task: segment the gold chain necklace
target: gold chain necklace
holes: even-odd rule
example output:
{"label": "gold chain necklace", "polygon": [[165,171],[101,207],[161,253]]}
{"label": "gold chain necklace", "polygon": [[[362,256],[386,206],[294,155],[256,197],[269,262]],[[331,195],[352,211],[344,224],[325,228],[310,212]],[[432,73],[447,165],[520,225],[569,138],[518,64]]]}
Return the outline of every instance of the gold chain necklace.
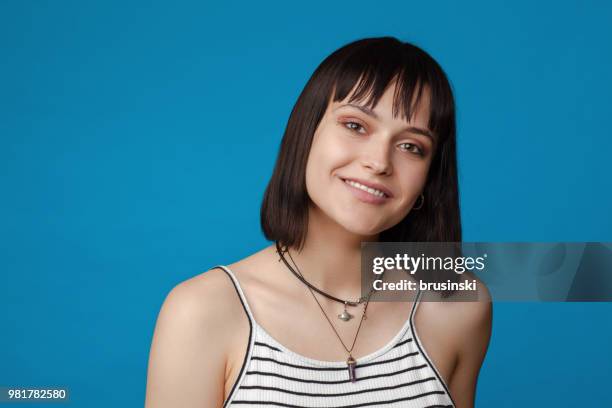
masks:
{"label": "gold chain necklace", "polygon": [[[363,321],[367,319],[366,312],[373,291],[371,290],[365,300],[364,307],[361,319],[350,349],[347,348],[337,331],[335,327],[325,312],[322,306],[316,297],[312,288],[308,284],[307,286],[314,299],[342,345],[345,350],[347,351],[348,355],[346,362],[350,381],[354,383],[356,380],[356,361],[351,354],[354,347],[363,322]],[[303,278],[302,274],[287,248],[286,253],[288,253],[291,260],[300,276]],[[279,255],[284,259],[283,253],[279,251]]]}

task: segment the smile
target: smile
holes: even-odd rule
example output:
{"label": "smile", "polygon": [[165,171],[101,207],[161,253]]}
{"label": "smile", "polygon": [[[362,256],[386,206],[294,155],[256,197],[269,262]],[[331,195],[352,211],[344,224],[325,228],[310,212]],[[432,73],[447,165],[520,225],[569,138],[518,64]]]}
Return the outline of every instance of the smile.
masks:
{"label": "smile", "polygon": [[[358,182],[354,180],[346,179],[342,179],[343,183],[352,187],[351,191],[355,192],[359,192],[358,198],[364,199],[368,202],[379,204],[386,201],[390,196],[385,192],[373,187],[367,186]],[[371,196],[371,199],[366,198]]]}
{"label": "smile", "polygon": [[346,179],[342,180],[347,184],[355,188],[359,189],[372,195],[376,197],[383,198],[388,198],[388,195],[384,193],[384,192],[374,188],[369,187],[352,180]]}

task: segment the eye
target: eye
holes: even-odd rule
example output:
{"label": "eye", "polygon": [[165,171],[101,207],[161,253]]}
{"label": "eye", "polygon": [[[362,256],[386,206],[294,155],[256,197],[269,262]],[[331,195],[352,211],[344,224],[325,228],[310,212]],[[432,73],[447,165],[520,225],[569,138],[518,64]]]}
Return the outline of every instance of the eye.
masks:
{"label": "eye", "polygon": [[356,122],[352,121],[347,121],[349,122],[344,122],[344,126],[353,132],[362,133],[357,130],[359,129],[365,129],[362,125]]}
{"label": "eye", "polygon": [[398,146],[404,151],[407,151],[422,157],[424,154],[423,150],[417,145],[412,143],[402,143]]}

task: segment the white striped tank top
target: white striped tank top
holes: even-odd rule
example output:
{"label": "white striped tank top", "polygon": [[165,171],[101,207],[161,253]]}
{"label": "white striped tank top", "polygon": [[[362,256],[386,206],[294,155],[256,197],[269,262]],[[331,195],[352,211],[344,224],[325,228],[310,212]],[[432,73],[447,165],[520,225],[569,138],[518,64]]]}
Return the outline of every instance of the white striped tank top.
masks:
{"label": "white striped tank top", "polygon": [[414,327],[414,314],[419,302],[421,292],[418,293],[409,317],[401,329],[389,343],[382,348],[366,356],[356,359],[356,382],[350,382],[346,361],[334,362],[311,359],[289,350],[277,341],[261,326],[256,322],[250,309],[245,295],[236,277],[229,268],[221,265],[214,267],[223,269],[231,279],[248,318],[250,327],[248,348],[237,379],[225,401],[223,407],[275,407],[328,408],[371,407],[432,408],[455,406],[445,383],[421,344]]}

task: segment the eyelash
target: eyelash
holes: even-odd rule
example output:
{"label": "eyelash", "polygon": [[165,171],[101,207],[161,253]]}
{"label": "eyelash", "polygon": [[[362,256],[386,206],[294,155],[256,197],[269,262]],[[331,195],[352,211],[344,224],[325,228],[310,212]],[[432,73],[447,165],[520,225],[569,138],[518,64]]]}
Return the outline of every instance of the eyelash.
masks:
{"label": "eyelash", "polygon": [[[400,146],[409,145],[418,150],[416,152],[412,151],[409,149],[403,150],[406,151],[410,151],[410,152],[419,156],[423,156],[424,154],[423,150],[418,146],[415,144],[407,142],[403,143],[401,143]],[[352,124],[356,125],[360,128],[361,128],[365,129],[362,125],[356,122],[352,121],[348,121],[343,123],[344,126],[351,131],[359,133],[357,130],[346,125]]]}
{"label": "eyelash", "polygon": [[418,146],[412,143],[405,142],[405,143],[400,144],[400,146],[405,145],[409,145],[418,150],[415,152],[413,152],[412,151],[408,149],[407,151],[410,151],[415,154],[419,156],[423,156],[424,154],[421,148]]}
{"label": "eyelash", "polygon": [[360,128],[364,128],[363,126],[356,122],[352,121],[348,121],[344,123],[345,127],[352,131],[357,131],[353,128],[351,128],[345,125],[354,124],[360,127]]}

